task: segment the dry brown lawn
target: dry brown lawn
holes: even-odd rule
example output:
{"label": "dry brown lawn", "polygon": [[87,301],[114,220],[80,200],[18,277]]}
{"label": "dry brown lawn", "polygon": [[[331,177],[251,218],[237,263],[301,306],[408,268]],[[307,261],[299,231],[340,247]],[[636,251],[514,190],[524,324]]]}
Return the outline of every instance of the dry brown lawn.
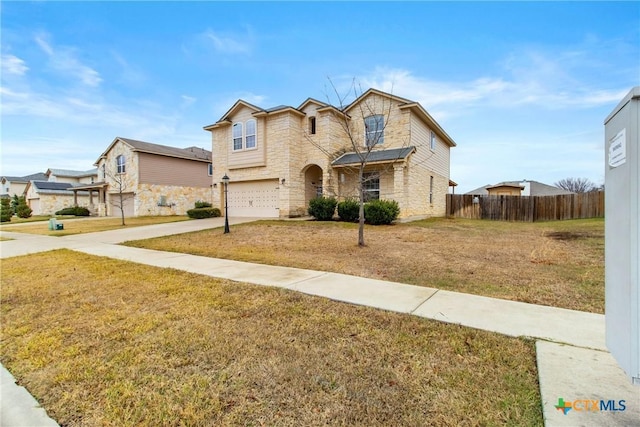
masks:
{"label": "dry brown lawn", "polygon": [[[211,426],[240,425],[312,426],[316,425],[417,426],[543,425],[533,342],[395,313],[349,305],[279,289],[247,285],[63,250],[2,260],[0,360],[62,426]],[[284,226],[276,223],[234,228],[232,238],[237,246],[246,239],[246,251],[254,247],[249,242],[285,246],[276,253],[286,256],[292,236],[323,236],[308,243],[336,243],[331,235],[352,232],[339,226]],[[375,234],[380,233],[393,243],[432,237],[430,232],[404,234],[405,226],[368,233],[372,245],[366,253],[375,253]],[[225,240],[206,233],[201,236],[219,245]],[[251,237],[253,232],[269,230],[269,234]]]}
{"label": "dry brown lawn", "polygon": [[267,221],[232,227],[232,233],[225,235],[218,229],[126,243],[132,246],[253,262],[335,272],[531,303],[599,313],[604,313],[604,219],[561,221],[538,223],[518,223],[441,218],[388,226],[367,226],[365,231],[366,247],[357,247],[357,225],[336,222],[282,221]]}
{"label": "dry brown lawn", "polygon": [[56,221],[63,224],[64,230],[48,230],[48,221],[30,222],[17,223],[15,224],[7,223],[0,225],[0,230],[14,232],[55,236],[62,236],[105,231],[131,227],[189,220],[187,216],[143,216],[137,217],[125,218],[125,226],[122,226],[122,222],[121,218],[108,217],[102,218],[65,217]]}

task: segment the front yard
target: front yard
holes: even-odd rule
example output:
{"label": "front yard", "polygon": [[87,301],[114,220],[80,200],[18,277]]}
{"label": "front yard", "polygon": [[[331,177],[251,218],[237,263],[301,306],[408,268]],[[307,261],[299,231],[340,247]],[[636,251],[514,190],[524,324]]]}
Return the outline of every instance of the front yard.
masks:
{"label": "front yard", "polygon": [[[248,285],[63,250],[2,260],[0,360],[60,424],[66,426],[92,426],[361,425],[374,426],[405,425],[468,426],[483,425],[541,426],[542,418],[533,342],[410,316],[336,302],[279,289]],[[260,248],[287,243],[286,233],[308,238],[310,247],[335,233],[353,233],[338,225],[266,223],[234,228],[226,243],[219,230],[196,236],[227,246],[248,240],[244,250],[249,252],[249,241],[254,239]],[[271,260],[291,257],[289,244],[270,252]],[[282,237],[268,244],[266,235],[251,237],[251,232],[263,230]],[[366,253],[374,253],[373,236],[382,230],[368,233],[372,242]],[[399,242],[416,233],[402,234]]]}
{"label": "front yard", "polygon": [[225,235],[218,229],[125,243],[132,246],[253,262],[335,272],[531,303],[599,313],[604,313],[604,219],[598,219],[524,223],[440,218],[390,226],[367,226],[365,233],[367,247],[357,247],[357,225],[348,223],[303,221],[265,221],[232,227],[231,233]]}
{"label": "front yard", "polygon": [[57,218],[57,222],[63,224],[64,230],[49,230],[48,225],[48,217],[40,217],[33,221],[17,221],[0,224],[0,230],[5,231],[54,236],[60,237],[63,236],[113,230],[123,228],[189,220],[188,216],[146,216],[125,218],[125,226],[122,226],[122,219],[117,217],[75,217],[66,216]]}

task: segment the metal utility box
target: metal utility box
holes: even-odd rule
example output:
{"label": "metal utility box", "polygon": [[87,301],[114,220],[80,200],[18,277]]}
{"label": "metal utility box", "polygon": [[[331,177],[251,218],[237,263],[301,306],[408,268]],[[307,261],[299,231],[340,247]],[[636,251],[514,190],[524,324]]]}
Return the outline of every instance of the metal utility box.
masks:
{"label": "metal utility box", "polygon": [[606,343],[608,349],[634,384],[640,385],[640,289],[639,274],[640,254],[639,250],[640,234],[639,222],[640,180],[640,145],[639,141],[640,105],[640,87],[634,87],[605,120],[605,299]]}

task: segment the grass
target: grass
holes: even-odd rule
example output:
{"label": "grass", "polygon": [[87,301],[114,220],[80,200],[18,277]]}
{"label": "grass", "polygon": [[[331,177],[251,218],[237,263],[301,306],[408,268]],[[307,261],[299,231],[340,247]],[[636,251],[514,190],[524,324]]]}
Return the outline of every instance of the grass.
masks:
{"label": "grass", "polygon": [[[92,218],[80,217],[66,217],[58,218],[58,223],[64,224],[64,229],[52,231],[48,229],[48,222],[33,222],[17,225],[13,227],[0,226],[0,230],[61,237],[62,236],[105,231],[124,228],[163,223],[189,220],[188,216],[143,216],[139,217],[125,218],[125,226],[122,226],[122,219],[111,217]],[[45,218],[48,221],[49,217]]]}
{"label": "grass", "polygon": [[[69,426],[93,426],[330,425],[432,425],[436,426],[485,425],[539,426],[543,425],[533,342],[396,313],[339,303],[280,289],[253,286],[63,250],[2,260],[1,329],[0,360],[61,425]],[[316,230],[317,234],[340,226],[296,225],[301,230]],[[269,223],[257,225],[292,232]],[[240,236],[241,227],[234,227],[233,234]]]}
{"label": "grass", "polygon": [[265,221],[234,226],[230,234],[223,235],[218,229],[125,243],[132,246],[253,262],[335,272],[531,303],[599,313],[604,313],[604,219],[598,219],[527,223],[439,218],[388,226],[366,226],[365,237],[367,247],[357,247],[357,225],[337,222],[279,221]]}

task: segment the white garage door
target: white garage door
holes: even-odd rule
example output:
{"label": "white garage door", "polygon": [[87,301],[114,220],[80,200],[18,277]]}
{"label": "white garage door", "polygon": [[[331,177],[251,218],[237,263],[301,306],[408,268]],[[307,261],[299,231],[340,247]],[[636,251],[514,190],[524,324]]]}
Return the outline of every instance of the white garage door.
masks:
{"label": "white garage door", "polygon": [[278,180],[267,180],[265,181],[256,181],[229,183],[228,188],[228,204],[229,216],[246,217],[264,217],[275,218],[279,217],[279,212],[278,208],[279,202],[279,189]]}

